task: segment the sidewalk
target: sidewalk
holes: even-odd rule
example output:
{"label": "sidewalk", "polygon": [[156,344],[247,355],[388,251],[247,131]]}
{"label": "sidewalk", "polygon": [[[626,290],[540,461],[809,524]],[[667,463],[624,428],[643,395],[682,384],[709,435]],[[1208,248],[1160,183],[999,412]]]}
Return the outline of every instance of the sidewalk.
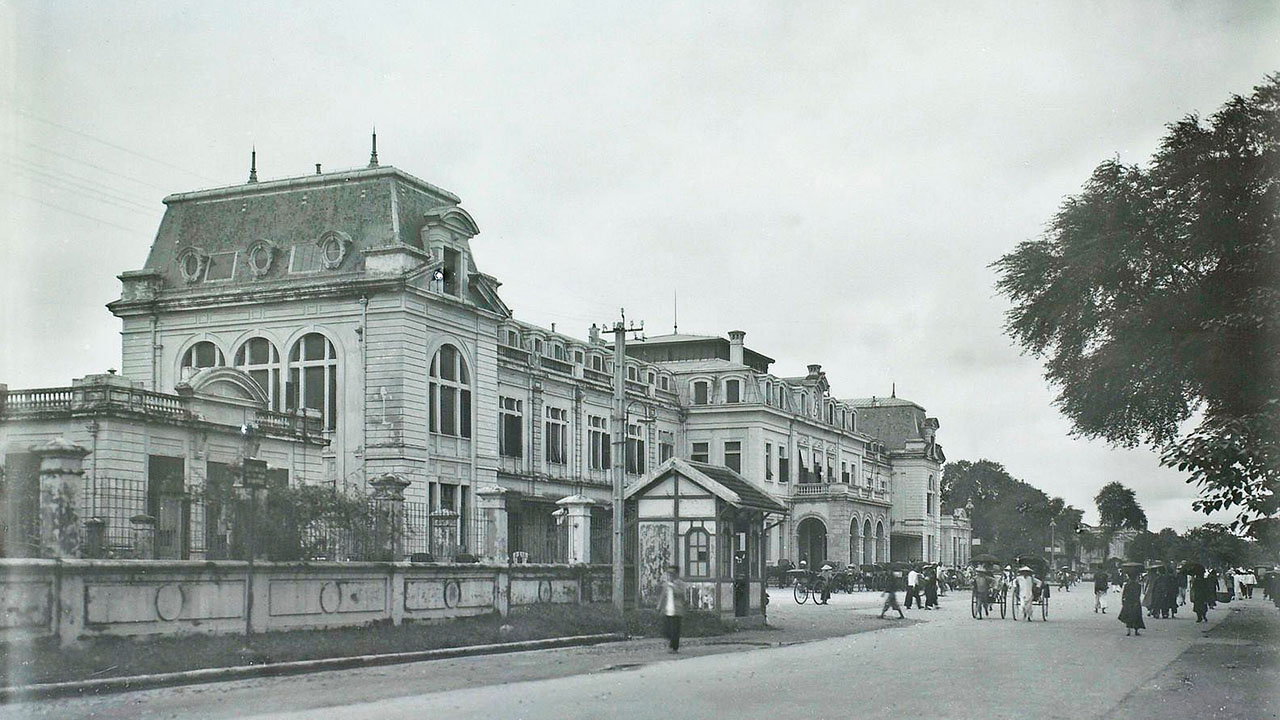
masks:
{"label": "sidewalk", "polygon": [[[441,659],[463,660],[499,654],[558,648],[571,651],[556,661],[559,665],[580,663],[585,672],[607,669],[622,669],[669,658],[663,638],[624,638],[616,633],[421,651],[205,669],[171,673],[0,688],[0,702],[8,702],[91,695],[215,682],[244,681],[334,670],[350,670]],[[769,627],[742,630],[723,635],[683,639],[680,656],[689,657],[795,644],[915,623],[911,620],[880,620],[874,617],[880,606],[880,593],[834,594],[829,605],[795,604],[789,589],[771,588]],[[507,670],[522,662],[503,662]]]}
{"label": "sidewalk", "polygon": [[1227,613],[1224,620],[1202,634],[1197,641],[1163,670],[1145,682],[1111,712],[1113,717],[1159,720],[1166,718],[1280,718],[1280,611],[1268,600],[1262,600],[1260,594],[1254,598],[1220,605],[1212,612]]}

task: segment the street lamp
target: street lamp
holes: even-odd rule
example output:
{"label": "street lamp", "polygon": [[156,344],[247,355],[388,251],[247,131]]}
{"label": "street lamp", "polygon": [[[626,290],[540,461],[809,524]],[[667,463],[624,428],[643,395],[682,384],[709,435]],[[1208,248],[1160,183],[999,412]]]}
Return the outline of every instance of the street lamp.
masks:
{"label": "street lamp", "polygon": [[1050,548],[1051,560],[1050,564],[1051,568],[1051,572],[1056,570],[1056,536],[1055,538],[1056,520],[1051,518],[1049,525],[1051,533],[1051,541]]}
{"label": "street lamp", "polygon": [[246,422],[241,427],[240,431],[243,444],[243,456],[241,466],[241,484],[244,491],[248,496],[248,503],[246,538],[247,566],[245,613],[245,636],[252,635],[252,615],[254,596],[254,561],[257,543],[256,532],[256,498],[258,491],[266,486],[266,465],[265,461],[250,459],[256,454],[255,441],[257,427]]}

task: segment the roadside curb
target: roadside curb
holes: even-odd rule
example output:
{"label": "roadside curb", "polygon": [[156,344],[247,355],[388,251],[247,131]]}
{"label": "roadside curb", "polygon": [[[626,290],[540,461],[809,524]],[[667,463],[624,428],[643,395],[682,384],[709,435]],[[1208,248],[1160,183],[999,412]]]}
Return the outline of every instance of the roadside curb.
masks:
{"label": "roadside curb", "polygon": [[413,662],[598,644],[629,640],[628,636],[621,633],[598,634],[383,654],[355,656],[254,665],[199,669],[188,671],[108,678],[93,680],[38,684],[0,688],[0,703],[28,700],[46,699],[95,693],[129,691],[231,680],[292,675],[321,671],[407,663]]}

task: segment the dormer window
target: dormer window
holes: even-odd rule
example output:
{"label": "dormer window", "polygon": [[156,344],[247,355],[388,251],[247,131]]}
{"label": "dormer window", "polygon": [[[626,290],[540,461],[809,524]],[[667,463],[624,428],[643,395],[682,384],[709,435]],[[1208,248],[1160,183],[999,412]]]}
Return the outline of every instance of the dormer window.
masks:
{"label": "dormer window", "polygon": [[506,345],[513,347],[520,347],[520,340],[518,331],[514,330],[506,330]]}
{"label": "dormer window", "polygon": [[445,276],[443,282],[443,293],[459,297],[461,288],[460,278],[462,270],[461,263],[461,252],[449,247],[443,247],[443,255]]}
{"label": "dormer window", "polygon": [[593,370],[600,372],[605,372],[605,363],[603,357],[599,355],[593,355],[591,359],[591,366]]}
{"label": "dormer window", "polygon": [[533,350],[535,354],[542,355],[544,346],[542,339],[534,339],[533,344]]}
{"label": "dormer window", "polygon": [[667,376],[661,376],[659,380],[659,385],[660,389],[664,391],[668,391],[670,387],[669,380]]}
{"label": "dormer window", "polygon": [[740,403],[740,380],[732,379],[725,382],[725,403]]}
{"label": "dormer window", "polygon": [[553,357],[557,360],[563,361],[567,360],[567,355],[564,347],[558,344],[553,346]]}
{"label": "dormer window", "polygon": [[698,405],[704,405],[708,404],[709,396],[709,384],[704,381],[693,382],[693,404]]}
{"label": "dormer window", "polygon": [[635,367],[627,367],[627,372],[626,376],[628,380],[637,381],[637,372]]}

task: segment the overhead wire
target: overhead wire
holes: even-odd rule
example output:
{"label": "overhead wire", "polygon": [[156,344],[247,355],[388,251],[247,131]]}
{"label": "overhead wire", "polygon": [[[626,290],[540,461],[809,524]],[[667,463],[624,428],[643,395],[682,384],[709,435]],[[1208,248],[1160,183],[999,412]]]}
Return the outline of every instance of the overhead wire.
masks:
{"label": "overhead wire", "polygon": [[110,221],[101,218],[71,210],[62,206],[53,204],[37,198],[20,193],[12,192],[10,196],[22,198],[67,214],[73,215],[122,230],[131,233],[136,233],[147,234],[151,231],[146,231],[135,228],[126,227]]}
{"label": "overhead wire", "polygon": [[12,108],[13,112],[30,119],[88,139],[106,146],[172,169],[177,170],[208,181],[216,183],[218,180],[158,158],[153,157],[126,147],[95,136],[91,134],[44,118],[19,108]]}
{"label": "overhead wire", "polygon": [[10,162],[6,162],[19,173],[24,173],[33,178],[35,182],[46,184],[57,190],[84,194],[88,199],[128,211],[153,215],[160,211],[158,207],[149,207],[133,200],[104,191],[89,184],[74,181],[39,169],[26,167]]}

